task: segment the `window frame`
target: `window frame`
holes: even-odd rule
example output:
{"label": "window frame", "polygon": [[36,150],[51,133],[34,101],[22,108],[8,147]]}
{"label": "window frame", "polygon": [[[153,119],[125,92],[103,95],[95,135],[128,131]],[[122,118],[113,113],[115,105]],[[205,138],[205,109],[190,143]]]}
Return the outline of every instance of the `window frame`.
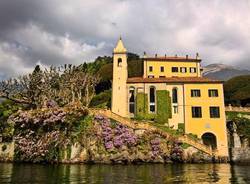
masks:
{"label": "window frame", "polygon": [[[187,73],[187,67],[180,67],[180,72],[183,73]],[[184,68],[184,72],[183,70]]]}
{"label": "window frame", "polygon": [[[219,92],[218,89],[210,89],[208,90],[208,95],[209,97],[219,97]],[[215,93],[216,95],[212,95],[213,93],[212,92],[215,91],[216,93]],[[211,92],[211,93],[210,93]]]}
{"label": "window frame", "polygon": [[[135,114],[135,110],[136,106],[135,107],[136,97],[136,88],[134,86],[130,86],[129,89],[129,95],[131,95],[129,98],[129,113],[131,114]],[[132,100],[134,101],[131,101]]]}
{"label": "window frame", "polygon": [[[178,73],[179,72],[179,68],[177,67],[172,67],[171,69],[172,73]],[[176,69],[176,70],[175,71],[175,69]]]}
{"label": "window frame", "polygon": [[148,75],[148,78],[154,78],[154,75]]}
{"label": "window frame", "polygon": [[[191,97],[201,97],[201,90],[199,89],[191,89]],[[198,94],[197,92],[198,96],[196,96],[194,95],[197,90]],[[193,94],[193,92],[194,92],[194,93]]]}
{"label": "window frame", "polygon": [[[218,106],[210,106],[209,108],[210,118],[220,118],[220,107]],[[216,110],[215,109],[218,111],[213,111],[212,109]]]}
{"label": "window frame", "polygon": [[122,58],[118,58],[117,61],[117,65],[118,67],[122,67]]}
{"label": "window frame", "polygon": [[153,66],[149,66],[149,72],[153,72]]}
{"label": "window frame", "polygon": [[[197,73],[197,68],[195,67],[190,67],[189,72],[192,73]],[[191,70],[194,69],[194,71]]]}
{"label": "window frame", "polygon": [[[149,112],[152,113],[156,113],[156,88],[154,86],[150,86],[149,89],[149,96],[148,94],[149,100]],[[154,98],[152,102],[151,99],[152,99],[151,95],[151,89],[155,90],[154,91],[153,98]],[[152,112],[151,107],[155,108],[154,109]]]}
{"label": "window frame", "polygon": [[165,72],[165,67],[164,66],[160,66],[160,72]]}
{"label": "window frame", "polygon": [[[192,118],[202,118],[202,107],[200,106],[192,106],[191,109],[192,114]],[[201,109],[198,111],[194,110],[196,109]]]}
{"label": "window frame", "polygon": [[177,104],[178,102],[178,90],[175,86],[172,90],[172,102],[173,104]]}
{"label": "window frame", "polygon": [[179,110],[178,105],[174,105],[173,108],[173,110],[174,114],[178,114]]}

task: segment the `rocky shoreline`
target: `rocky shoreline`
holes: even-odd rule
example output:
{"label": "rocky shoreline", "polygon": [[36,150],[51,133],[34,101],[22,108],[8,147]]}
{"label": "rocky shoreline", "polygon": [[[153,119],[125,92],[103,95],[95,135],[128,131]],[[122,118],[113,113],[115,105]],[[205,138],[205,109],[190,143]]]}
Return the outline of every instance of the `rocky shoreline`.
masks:
{"label": "rocky shoreline", "polygon": [[[118,164],[128,164],[151,163],[162,163],[166,164],[177,163],[205,163],[220,162],[224,163],[229,160],[226,158],[214,158],[204,153],[189,145],[176,141],[174,137],[166,139],[155,133],[148,131],[136,131],[119,123],[102,116],[96,116],[93,120],[91,127],[75,142],[59,148],[58,147],[56,155],[53,159],[49,160],[43,159],[38,161],[44,163],[68,163],[72,164],[79,163]],[[16,158],[16,152],[20,145],[15,145],[19,143],[0,143],[0,161],[25,162],[30,162],[37,163],[36,160],[21,159],[27,157],[26,153],[22,151],[22,155]],[[30,153],[34,155],[38,153]]]}

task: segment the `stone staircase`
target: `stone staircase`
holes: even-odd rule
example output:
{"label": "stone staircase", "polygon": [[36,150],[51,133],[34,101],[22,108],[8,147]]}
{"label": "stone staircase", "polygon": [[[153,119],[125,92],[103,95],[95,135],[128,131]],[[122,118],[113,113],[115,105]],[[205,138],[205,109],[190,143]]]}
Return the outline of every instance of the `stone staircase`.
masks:
{"label": "stone staircase", "polygon": [[[111,112],[110,110],[102,109],[96,109],[92,108],[91,110],[90,108],[90,114],[97,115],[102,115],[115,120],[121,123],[126,126],[135,130],[145,130],[153,132],[158,134],[167,139],[174,136],[171,135],[171,134],[156,127],[146,122],[140,121],[130,120],[132,119],[122,117],[116,114]],[[184,134],[185,135],[177,136],[176,135],[176,139],[181,142],[186,143],[194,147],[199,150],[212,156],[216,156],[216,152],[211,149],[211,147],[207,146],[196,140]]]}

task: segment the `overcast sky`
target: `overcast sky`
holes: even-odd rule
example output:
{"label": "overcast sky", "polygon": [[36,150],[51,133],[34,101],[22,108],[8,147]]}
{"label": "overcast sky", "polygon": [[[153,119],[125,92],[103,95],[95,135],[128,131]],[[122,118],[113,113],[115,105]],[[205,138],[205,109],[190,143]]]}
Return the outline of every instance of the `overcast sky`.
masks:
{"label": "overcast sky", "polygon": [[0,0],[0,78],[4,78],[14,76],[32,71],[36,64],[40,64],[45,66],[54,65],[59,65],[67,63],[78,64],[88,61],[94,60],[97,56],[110,55],[120,35],[121,34],[128,51],[137,53],[141,55],[145,50],[148,54],[169,55],[184,55],[188,54],[194,57],[196,52],[199,52],[204,65],[212,63],[222,63],[250,69],[250,1],[246,0],[210,0],[206,1],[196,0],[175,0],[171,1],[165,0]]}

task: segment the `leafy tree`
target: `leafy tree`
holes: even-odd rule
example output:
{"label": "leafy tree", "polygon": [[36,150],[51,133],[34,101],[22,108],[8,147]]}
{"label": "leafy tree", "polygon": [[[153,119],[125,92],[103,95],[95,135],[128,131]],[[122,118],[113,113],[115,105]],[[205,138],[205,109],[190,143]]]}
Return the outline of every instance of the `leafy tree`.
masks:
{"label": "leafy tree", "polygon": [[8,100],[4,100],[1,104],[0,102],[0,135],[2,136],[3,140],[3,141],[7,141],[7,142],[12,140],[13,128],[13,124],[12,124],[7,121],[10,115],[11,115],[16,112],[23,107],[17,104],[12,101]]}
{"label": "leafy tree", "polygon": [[94,97],[93,98],[90,104],[91,107],[104,107],[111,108],[111,90],[107,90],[105,91],[100,93]]}
{"label": "leafy tree", "polygon": [[5,98],[17,103],[26,104],[33,108],[38,108],[46,106],[47,101],[54,101],[61,105],[66,105],[72,103],[79,102],[88,107],[91,100],[95,94],[95,86],[99,83],[100,79],[98,75],[94,75],[89,72],[84,71],[82,67],[78,67],[70,65],[66,65],[58,68],[54,67],[51,67],[42,71],[38,65],[34,71],[30,74],[7,80],[0,82],[0,97]]}
{"label": "leafy tree", "polygon": [[225,98],[227,105],[228,103],[235,104],[239,104],[239,103],[243,106],[244,106],[248,103],[250,103],[250,75],[244,75],[242,76],[238,76],[233,78],[229,80],[224,84],[224,88]]}

